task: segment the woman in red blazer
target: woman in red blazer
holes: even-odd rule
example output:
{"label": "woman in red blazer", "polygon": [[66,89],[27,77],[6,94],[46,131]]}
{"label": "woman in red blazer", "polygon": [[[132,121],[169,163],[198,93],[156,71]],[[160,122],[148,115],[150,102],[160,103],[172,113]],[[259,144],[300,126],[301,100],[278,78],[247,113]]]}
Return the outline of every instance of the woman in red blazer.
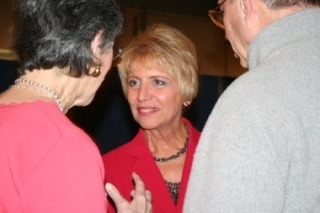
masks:
{"label": "woman in red blazer", "polygon": [[[182,212],[182,209],[193,157],[200,134],[187,119],[183,118],[183,112],[191,103],[198,93],[198,79],[197,72],[198,66],[195,46],[186,36],[177,29],[161,24],[155,24],[135,38],[131,42],[124,51],[118,68],[124,94],[128,100],[134,119],[140,124],[141,128],[132,141],[104,155],[103,159],[106,173],[106,182],[113,183],[127,200],[131,199],[131,192],[135,188],[131,177],[133,172],[137,173],[145,183],[145,188],[152,193],[152,204],[154,213],[161,212]],[[116,212],[115,208],[110,199],[109,212]]]}

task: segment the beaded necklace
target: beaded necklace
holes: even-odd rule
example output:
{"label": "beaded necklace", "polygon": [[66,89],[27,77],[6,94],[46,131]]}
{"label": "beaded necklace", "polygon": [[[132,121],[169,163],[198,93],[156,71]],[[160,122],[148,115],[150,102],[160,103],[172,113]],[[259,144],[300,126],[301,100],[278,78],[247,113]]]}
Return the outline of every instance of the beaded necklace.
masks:
{"label": "beaded necklace", "polygon": [[[58,106],[61,111],[63,111],[63,108],[60,100],[58,96],[54,91],[54,90],[47,86],[47,85],[39,83],[22,78],[17,78],[14,83],[11,87],[13,87],[31,91],[34,91],[42,94],[52,99]],[[31,86],[28,86],[20,85],[20,83],[25,83]],[[38,88],[35,88],[36,87]]]}
{"label": "beaded necklace", "polygon": [[[182,149],[181,149],[176,153],[168,157],[161,157],[163,158],[158,157],[154,157],[154,160],[157,162],[166,162],[177,158],[183,154],[186,153],[188,144],[189,134],[189,130],[187,126],[186,125],[187,135],[186,140],[184,145]],[[175,205],[177,205],[180,188],[181,183],[179,182],[175,183],[165,180],[164,179],[167,188]]]}
{"label": "beaded necklace", "polygon": [[187,137],[183,148],[181,149],[176,153],[168,157],[154,157],[154,160],[157,162],[166,162],[170,160],[176,159],[177,158],[183,154],[187,151],[188,142],[189,134],[189,130],[187,126],[186,125],[187,133]]}

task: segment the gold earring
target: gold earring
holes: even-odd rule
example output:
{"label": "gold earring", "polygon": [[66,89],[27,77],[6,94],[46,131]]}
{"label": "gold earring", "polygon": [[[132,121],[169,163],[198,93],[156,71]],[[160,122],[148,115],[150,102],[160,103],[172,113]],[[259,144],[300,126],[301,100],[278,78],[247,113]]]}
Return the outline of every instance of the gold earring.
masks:
{"label": "gold earring", "polygon": [[98,77],[100,75],[101,71],[101,65],[99,64],[98,63],[95,67],[94,72],[90,74],[90,75],[94,77]]}

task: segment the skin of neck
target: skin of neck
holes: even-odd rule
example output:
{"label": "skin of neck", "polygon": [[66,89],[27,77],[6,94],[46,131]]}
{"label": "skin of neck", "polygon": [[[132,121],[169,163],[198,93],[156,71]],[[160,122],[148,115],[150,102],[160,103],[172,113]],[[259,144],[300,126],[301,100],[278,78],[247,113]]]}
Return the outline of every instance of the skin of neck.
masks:
{"label": "skin of neck", "polygon": [[149,148],[153,154],[158,154],[156,155],[164,156],[169,155],[179,150],[184,146],[186,138],[187,138],[187,130],[183,122],[181,121],[182,122],[174,127],[174,125],[170,125],[170,128],[163,129],[159,128],[155,129],[145,130],[145,134],[146,140],[148,143]]}
{"label": "skin of neck", "polygon": [[50,88],[57,94],[60,101],[63,107],[65,113],[76,104],[76,94],[73,92],[76,90],[77,86],[77,78],[66,75],[64,70],[54,68],[52,69],[45,70],[43,69],[30,71],[26,71],[26,74],[21,76],[20,77],[31,81],[43,84],[49,87]]}

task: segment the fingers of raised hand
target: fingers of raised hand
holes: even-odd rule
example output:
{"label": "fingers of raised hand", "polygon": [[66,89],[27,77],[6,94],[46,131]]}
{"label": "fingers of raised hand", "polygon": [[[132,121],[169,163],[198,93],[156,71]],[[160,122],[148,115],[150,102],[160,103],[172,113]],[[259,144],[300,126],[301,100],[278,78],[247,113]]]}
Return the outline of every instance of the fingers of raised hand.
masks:
{"label": "fingers of raised hand", "polygon": [[132,173],[132,177],[134,181],[135,185],[135,191],[138,193],[143,192],[145,191],[145,187],[144,183],[141,179],[136,173]]}
{"label": "fingers of raised hand", "polygon": [[150,191],[146,190],[145,192],[147,200],[147,201],[151,203],[152,199],[152,193]]}
{"label": "fingers of raised hand", "polygon": [[133,172],[132,177],[135,183],[135,191],[134,189],[131,193],[132,198],[133,196],[133,202],[139,203],[140,205],[144,205],[144,211],[142,212],[151,213],[152,211],[152,202],[151,204],[152,199],[152,195],[150,191],[146,190],[145,191],[145,187],[144,183],[139,176],[135,173],[134,174]]}
{"label": "fingers of raised hand", "polygon": [[118,213],[152,213],[152,196],[150,191],[146,190],[145,189],[145,185],[144,183],[139,176],[135,173],[133,173],[132,176],[133,179],[135,184],[135,188],[136,189],[131,192],[132,200],[133,201],[129,202],[121,196],[120,192],[118,191],[116,187],[109,183],[106,184],[105,188],[107,193],[112,199],[115,203],[117,210]]}
{"label": "fingers of raised hand", "polygon": [[105,186],[106,191],[107,193],[112,199],[115,203],[117,209],[121,208],[121,206],[126,205],[127,205],[128,202],[122,197],[120,193],[117,189],[117,188],[112,185],[113,184],[107,183]]}

